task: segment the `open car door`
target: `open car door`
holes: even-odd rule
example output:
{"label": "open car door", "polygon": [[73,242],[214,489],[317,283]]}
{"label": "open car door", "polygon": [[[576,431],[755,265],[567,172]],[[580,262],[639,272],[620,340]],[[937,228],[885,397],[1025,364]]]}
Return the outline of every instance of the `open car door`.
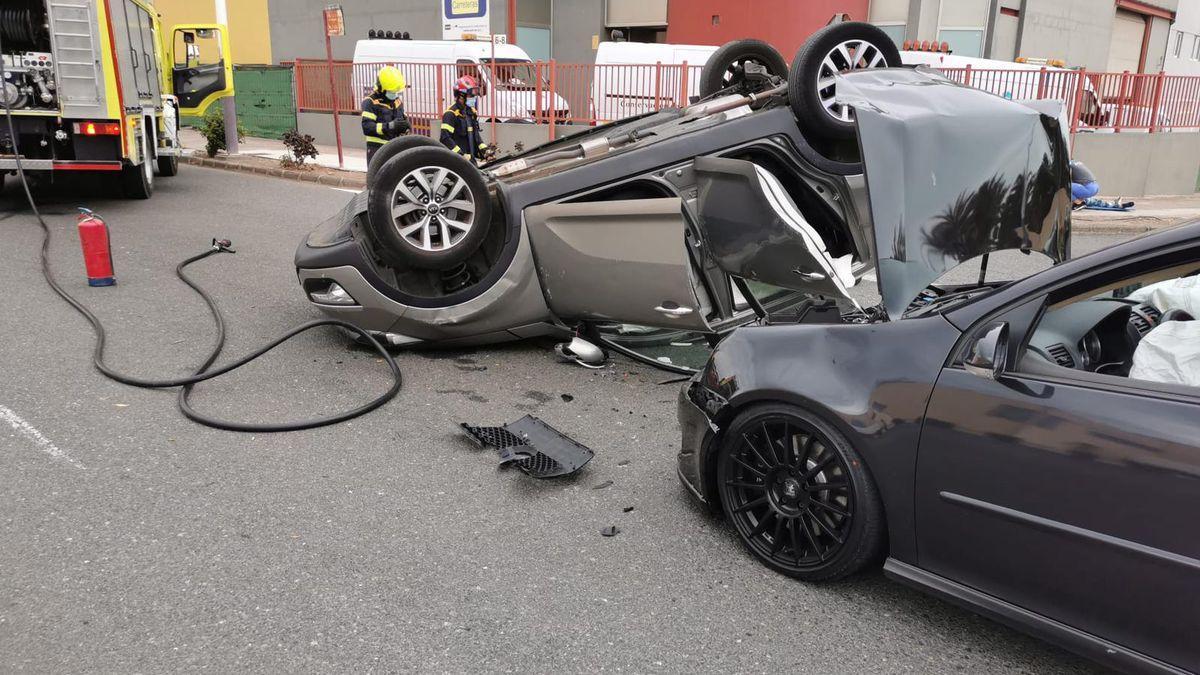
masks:
{"label": "open car door", "polygon": [[220,24],[175,25],[171,32],[167,55],[171,63],[171,82],[173,90],[179,101],[180,113],[184,115],[201,116],[213,101],[234,94],[232,62],[227,28]]}
{"label": "open car door", "polygon": [[526,209],[526,224],[548,305],[562,319],[629,323],[644,326],[709,332],[712,324],[725,317],[715,316],[711,299],[695,271],[689,244],[689,232],[680,198],[666,198],[541,205]]}
{"label": "open car door", "polygon": [[697,208],[701,238],[705,253],[727,274],[747,280],[855,303],[848,290],[856,283],[853,255],[845,254],[835,258],[830,252],[823,237],[800,211],[781,183],[774,175],[750,161],[713,157],[698,157],[694,165],[698,187]]}

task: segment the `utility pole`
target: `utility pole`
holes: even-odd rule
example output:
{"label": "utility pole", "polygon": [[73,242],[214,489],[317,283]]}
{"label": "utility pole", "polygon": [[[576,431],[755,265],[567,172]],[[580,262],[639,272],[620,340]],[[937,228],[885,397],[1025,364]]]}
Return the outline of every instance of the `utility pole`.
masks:
{"label": "utility pole", "polygon": [[[236,103],[234,95],[222,98],[223,111],[225,130],[226,147],[228,155],[236,155],[239,151],[237,125]],[[228,28],[229,24],[225,0],[215,0],[215,22]],[[232,58],[231,54],[221,54],[222,60],[228,60]],[[220,47],[223,41],[218,41],[218,50]],[[230,36],[222,36],[227,38]]]}
{"label": "utility pole", "polygon": [[517,38],[517,0],[508,0],[507,11],[507,43],[516,45],[518,43]]}

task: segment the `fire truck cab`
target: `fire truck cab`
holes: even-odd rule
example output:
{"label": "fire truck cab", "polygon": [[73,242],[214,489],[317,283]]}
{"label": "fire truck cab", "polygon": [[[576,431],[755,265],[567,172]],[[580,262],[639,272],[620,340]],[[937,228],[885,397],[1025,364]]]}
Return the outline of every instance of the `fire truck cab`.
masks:
{"label": "fire truck cab", "polygon": [[201,115],[216,99],[233,94],[232,64],[227,27],[217,24],[180,25],[164,33],[151,0],[5,0],[0,19],[0,56],[5,74],[0,82],[0,108],[12,112],[15,139],[6,124],[0,124],[0,172],[15,171],[18,155],[23,169],[52,178],[58,172],[111,172],[118,176],[124,193],[131,198],[150,198],[155,176],[175,176],[181,151],[178,135],[180,115]]}

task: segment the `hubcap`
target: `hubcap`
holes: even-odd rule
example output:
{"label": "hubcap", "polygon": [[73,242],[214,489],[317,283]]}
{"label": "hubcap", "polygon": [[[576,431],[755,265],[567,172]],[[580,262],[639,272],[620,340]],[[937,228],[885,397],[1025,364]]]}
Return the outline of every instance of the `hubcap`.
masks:
{"label": "hubcap", "polygon": [[790,417],[772,417],[743,433],[737,445],[723,460],[721,475],[728,514],[739,532],[760,555],[788,568],[802,570],[819,566],[834,556],[848,537],[854,512],[854,496],[847,466],[841,456],[818,430],[802,420]]}
{"label": "hubcap", "polygon": [[474,227],[475,206],[473,193],[463,178],[452,170],[440,167],[422,167],[408,173],[397,184],[393,192],[392,203],[393,225],[400,236],[413,246],[424,251],[443,251],[458,245]]}
{"label": "hubcap", "polygon": [[846,122],[853,121],[853,111],[849,106],[835,102],[835,75],[854,70],[889,67],[888,63],[881,50],[872,43],[864,40],[849,40],[839,44],[826,55],[817,74],[815,86],[821,103],[829,115],[838,120]]}

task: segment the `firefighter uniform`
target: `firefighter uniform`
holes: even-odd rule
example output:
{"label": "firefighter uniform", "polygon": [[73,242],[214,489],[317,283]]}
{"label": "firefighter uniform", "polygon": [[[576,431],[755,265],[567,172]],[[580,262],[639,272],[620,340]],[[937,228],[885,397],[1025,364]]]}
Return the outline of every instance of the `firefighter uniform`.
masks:
{"label": "firefighter uniform", "polygon": [[368,163],[378,148],[390,140],[406,133],[411,127],[404,110],[403,104],[399,99],[389,100],[383,92],[376,90],[362,102],[361,113],[362,129],[367,145],[367,159]]}
{"label": "firefighter uniform", "polygon": [[440,141],[443,145],[471,161],[484,159],[488,149],[488,145],[482,141],[481,129],[476,110],[465,103],[456,102],[444,112],[441,125]]}

